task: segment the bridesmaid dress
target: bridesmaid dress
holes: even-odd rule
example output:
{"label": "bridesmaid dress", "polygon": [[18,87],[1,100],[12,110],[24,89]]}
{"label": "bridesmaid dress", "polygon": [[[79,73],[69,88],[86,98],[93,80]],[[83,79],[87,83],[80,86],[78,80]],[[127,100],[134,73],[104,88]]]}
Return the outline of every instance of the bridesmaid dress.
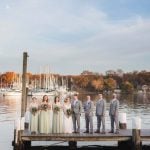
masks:
{"label": "bridesmaid dress", "polygon": [[53,117],[50,116],[51,106],[49,103],[43,103],[40,105],[47,104],[48,106],[49,107],[45,110],[41,108],[39,109],[41,109],[39,115],[39,131],[40,133],[44,133],[47,134],[52,132],[51,121],[53,120],[51,118]]}
{"label": "bridesmaid dress", "polygon": [[[64,133],[63,118],[63,109],[61,108],[61,104],[60,103],[56,103],[56,105],[54,102],[53,107],[53,116],[52,129],[52,133]],[[59,111],[54,110],[56,109],[54,108],[59,107]]]}
{"label": "bridesmaid dress", "polygon": [[[30,108],[30,115],[31,113],[30,118],[30,130],[31,132],[35,132],[38,133],[38,114],[39,116],[38,108],[38,104],[34,103],[31,103],[30,106],[29,110]],[[34,110],[34,112],[31,110],[35,109],[33,110],[37,109],[36,113]]]}

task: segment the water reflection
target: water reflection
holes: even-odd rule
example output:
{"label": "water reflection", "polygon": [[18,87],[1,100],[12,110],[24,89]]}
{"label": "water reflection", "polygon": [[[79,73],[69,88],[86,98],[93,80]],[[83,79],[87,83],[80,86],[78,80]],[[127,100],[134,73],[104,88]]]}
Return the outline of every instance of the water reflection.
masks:
{"label": "water reflection", "polygon": [[[129,116],[132,115],[137,114],[141,116],[148,116],[150,111],[150,94],[121,94],[123,95],[118,95],[118,97],[120,101],[120,112],[126,112]],[[0,96],[0,121],[6,121],[13,120],[18,116],[20,115],[21,103],[21,97],[6,97]],[[110,99],[111,101],[112,95],[110,94],[106,95],[104,95],[105,100],[106,98],[107,106],[107,112],[109,108]],[[79,99],[83,101],[85,101],[88,93],[84,94],[79,94]],[[94,102],[95,103],[98,98],[98,95],[96,94],[89,94]],[[31,97],[28,97],[28,104],[30,103],[31,99]],[[53,98],[54,97],[50,97],[49,98],[52,102]],[[41,98],[43,97],[38,97],[38,100],[41,101]]]}

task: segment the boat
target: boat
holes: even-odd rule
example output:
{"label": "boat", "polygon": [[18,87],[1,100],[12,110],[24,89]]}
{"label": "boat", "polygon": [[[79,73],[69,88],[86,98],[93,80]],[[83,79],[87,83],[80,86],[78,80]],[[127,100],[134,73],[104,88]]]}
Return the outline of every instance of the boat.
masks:
{"label": "boat", "polygon": [[21,90],[8,89],[6,90],[1,94],[4,96],[21,96],[22,93]]}
{"label": "boat", "polygon": [[28,92],[28,96],[35,96],[33,97],[40,96],[45,96],[43,95],[53,96],[58,94],[59,93],[55,90],[50,91],[42,89],[37,89],[39,90],[32,90]]}

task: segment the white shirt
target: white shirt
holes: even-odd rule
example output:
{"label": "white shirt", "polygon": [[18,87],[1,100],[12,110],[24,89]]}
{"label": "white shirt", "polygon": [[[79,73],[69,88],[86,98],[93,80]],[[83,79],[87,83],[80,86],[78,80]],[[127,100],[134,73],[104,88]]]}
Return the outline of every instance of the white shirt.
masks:
{"label": "white shirt", "polygon": [[90,103],[91,100],[87,100],[87,104],[86,102],[87,106],[89,102]]}

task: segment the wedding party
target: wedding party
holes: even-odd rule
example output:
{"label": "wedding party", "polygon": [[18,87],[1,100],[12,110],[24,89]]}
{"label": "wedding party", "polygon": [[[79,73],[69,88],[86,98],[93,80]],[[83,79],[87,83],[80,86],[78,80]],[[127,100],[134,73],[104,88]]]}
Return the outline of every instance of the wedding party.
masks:
{"label": "wedding party", "polygon": [[[97,133],[104,134],[106,133],[105,126],[106,101],[103,97],[103,94],[98,94],[98,99],[95,105],[91,98],[90,94],[85,97],[87,98],[82,104],[81,100],[78,99],[78,94],[75,94],[71,97],[66,97],[63,101],[59,96],[55,96],[53,100],[49,99],[47,95],[44,95],[40,103],[36,97],[33,97],[28,109],[30,113],[29,112],[30,118],[29,125],[31,133],[32,134],[40,133],[44,134],[53,133],[79,133],[81,132],[80,125],[80,121],[81,113],[84,113],[85,117],[85,129],[84,133],[88,133],[90,134]],[[110,129],[109,133],[119,134],[119,120],[118,122],[119,101],[117,98],[117,94],[113,92],[113,96],[112,99],[110,103],[109,113],[110,119]],[[95,131],[94,132],[93,121],[93,117],[97,117],[97,126]],[[94,110],[94,105],[96,106],[96,110]]]}

